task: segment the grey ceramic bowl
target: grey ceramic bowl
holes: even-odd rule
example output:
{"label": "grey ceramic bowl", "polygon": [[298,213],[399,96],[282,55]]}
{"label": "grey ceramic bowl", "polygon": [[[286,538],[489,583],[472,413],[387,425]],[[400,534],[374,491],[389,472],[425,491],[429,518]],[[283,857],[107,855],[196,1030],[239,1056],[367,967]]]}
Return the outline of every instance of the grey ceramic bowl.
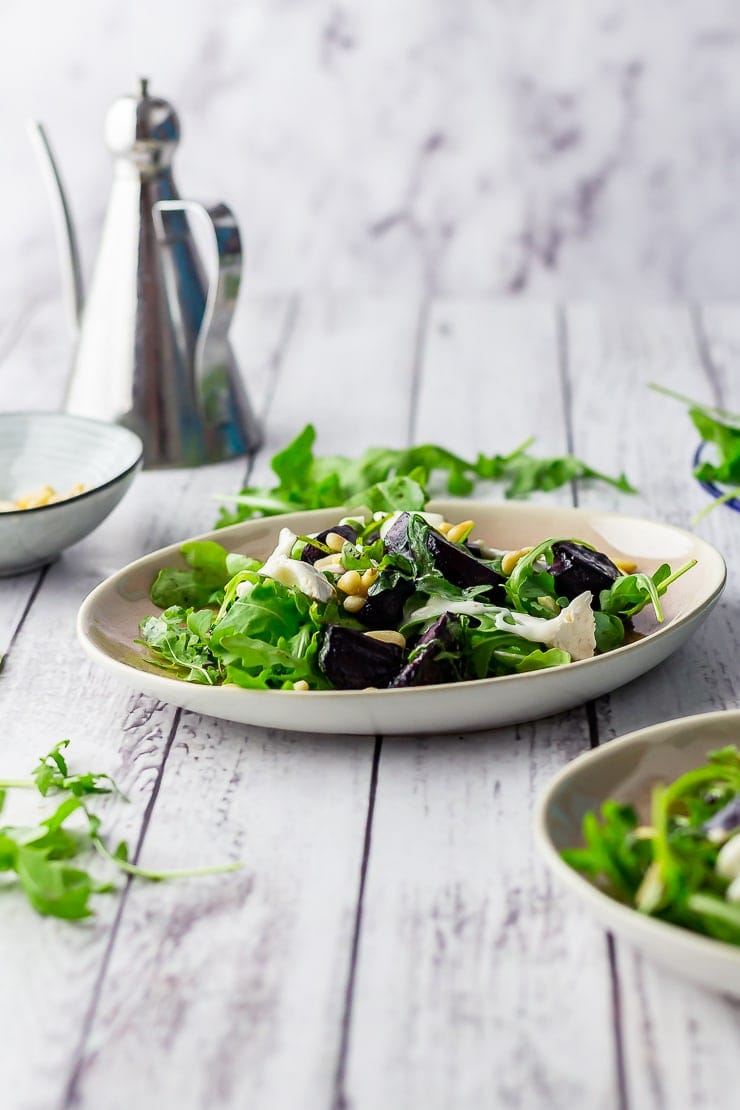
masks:
{"label": "grey ceramic bowl", "polygon": [[605,927],[675,973],[705,986],[740,998],[740,948],[647,915],[617,901],[564,862],[560,853],[564,849],[583,845],[582,822],[585,812],[596,810],[608,799],[634,805],[642,822],[649,822],[651,790],[658,782],[667,783],[705,762],[709,751],[737,743],[740,732],[740,709],[690,716],[653,725],[610,742],[579,756],[552,779],[537,802],[535,817],[535,840],[546,862],[555,875]]}
{"label": "grey ceramic bowl", "polygon": [[14,501],[49,484],[62,496],[81,483],[84,491],[64,500],[38,507],[0,512],[0,577],[33,569],[49,562],[63,550],[93,531],[116,506],[132,482],[142,460],[142,443],[134,433],[120,426],[62,413],[0,413],[0,501]]}

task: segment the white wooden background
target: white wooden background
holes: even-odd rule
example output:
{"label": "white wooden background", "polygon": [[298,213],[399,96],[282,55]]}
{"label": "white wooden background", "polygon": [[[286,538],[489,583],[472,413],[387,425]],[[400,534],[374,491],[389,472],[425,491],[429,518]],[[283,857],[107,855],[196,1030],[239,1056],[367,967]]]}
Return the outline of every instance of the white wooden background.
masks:
{"label": "white wooden background", "polygon": [[[71,737],[73,761],[110,770],[134,802],[111,807],[111,819],[147,865],[173,866],[241,859],[246,867],[233,875],[161,885],[130,884],[117,897],[99,898],[94,921],[77,926],[36,917],[15,893],[3,893],[0,911],[0,1056],[4,1107],[8,1110],[170,1108],[479,1110],[482,1106],[573,1110],[737,1107],[740,1084],[740,1007],[674,979],[607,936],[550,882],[531,845],[533,799],[554,772],[586,748],[661,719],[740,704],[737,664],[739,518],[722,507],[697,527],[726,554],[731,575],[723,601],[690,644],[652,673],[591,705],[532,724],[468,735],[348,738],[261,730],[188,714],[119,686],[85,660],[75,640],[74,619],[81,599],[101,579],[140,554],[211,527],[217,513],[213,493],[235,491],[246,477],[242,461],[200,470],[141,474],[126,499],[97,532],[42,572],[0,582],[0,776],[21,775],[58,739]],[[650,380],[740,408],[740,309],[648,307],[618,309],[480,300],[276,297],[248,302],[234,339],[267,434],[251,477],[267,480],[269,456],[311,418],[318,425],[320,450],[357,453],[369,444],[437,440],[461,452],[507,450],[532,433],[542,453],[572,450],[606,471],[625,468],[641,494],[633,499],[604,487],[565,489],[548,498],[648,515],[687,527],[706,499],[689,475],[695,436],[681,407],[646,390]],[[54,408],[60,404],[69,352],[59,308],[41,301],[0,335],[0,408]]]}

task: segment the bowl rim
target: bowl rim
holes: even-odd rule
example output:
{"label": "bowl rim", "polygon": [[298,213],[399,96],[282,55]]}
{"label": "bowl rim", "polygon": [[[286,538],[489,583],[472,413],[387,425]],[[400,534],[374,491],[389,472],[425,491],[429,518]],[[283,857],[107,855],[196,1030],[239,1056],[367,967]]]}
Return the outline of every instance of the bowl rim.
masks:
{"label": "bowl rim", "polygon": [[672,944],[688,955],[700,951],[711,957],[740,959],[740,950],[724,941],[691,930],[672,922],[641,913],[635,908],[623,903],[595,885],[563,859],[550,834],[548,823],[549,811],[559,789],[585,763],[593,764],[608,760],[615,750],[636,746],[646,742],[658,745],[678,729],[697,727],[735,718],[740,724],[740,709],[730,708],[690,714],[657,722],[631,731],[581,753],[562,767],[548,782],[536,800],[532,816],[533,839],[541,859],[571,895],[588,903],[602,928],[609,930],[611,926],[604,921],[610,917],[620,920],[633,937],[636,932],[657,941],[669,935]]}
{"label": "bowl rim", "polygon": [[66,505],[71,505],[104,491],[124,479],[142,464],[144,449],[143,441],[135,432],[121,424],[65,412],[22,410],[0,412],[0,425],[9,419],[24,418],[35,420],[69,421],[74,424],[98,427],[130,441],[132,447],[136,449],[136,455],[133,461],[104,481],[54,502],[44,505],[34,506],[24,509],[18,508],[3,510],[0,514],[0,520],[12,520],[18,518],[26,518],[29,513],[36,513],[58,509]]}

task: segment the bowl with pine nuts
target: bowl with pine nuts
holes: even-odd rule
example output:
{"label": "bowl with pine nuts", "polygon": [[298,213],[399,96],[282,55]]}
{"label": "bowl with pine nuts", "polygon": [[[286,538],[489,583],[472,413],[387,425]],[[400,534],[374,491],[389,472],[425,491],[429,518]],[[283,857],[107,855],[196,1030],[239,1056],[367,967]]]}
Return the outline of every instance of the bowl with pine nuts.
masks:
{"label": "bowl with pine nuts", "polygon": [[33,570],[51,562],[65,549],[91,533],[113,510],[130,486],[142,460],[142,442],[134,433],[117,425],[62,413],[0,412],[0,576],[9,576]]}

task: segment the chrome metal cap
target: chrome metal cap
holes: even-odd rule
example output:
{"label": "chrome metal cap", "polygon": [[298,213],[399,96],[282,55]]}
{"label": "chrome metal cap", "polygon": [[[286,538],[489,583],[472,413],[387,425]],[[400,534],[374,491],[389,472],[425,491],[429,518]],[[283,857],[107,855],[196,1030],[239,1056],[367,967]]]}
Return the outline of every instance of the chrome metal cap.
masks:
{"label": "chrome metal cap", "polygon": [[180,137],[179,119],[172,105],[166,100],[148,95],[148,78],[140,78],[133,93],[121,97],[114,102],[108,113],[105,124],[105,140],[110,150],[116,157],[130,160],[139,170],[153,172],[169,166]]}

